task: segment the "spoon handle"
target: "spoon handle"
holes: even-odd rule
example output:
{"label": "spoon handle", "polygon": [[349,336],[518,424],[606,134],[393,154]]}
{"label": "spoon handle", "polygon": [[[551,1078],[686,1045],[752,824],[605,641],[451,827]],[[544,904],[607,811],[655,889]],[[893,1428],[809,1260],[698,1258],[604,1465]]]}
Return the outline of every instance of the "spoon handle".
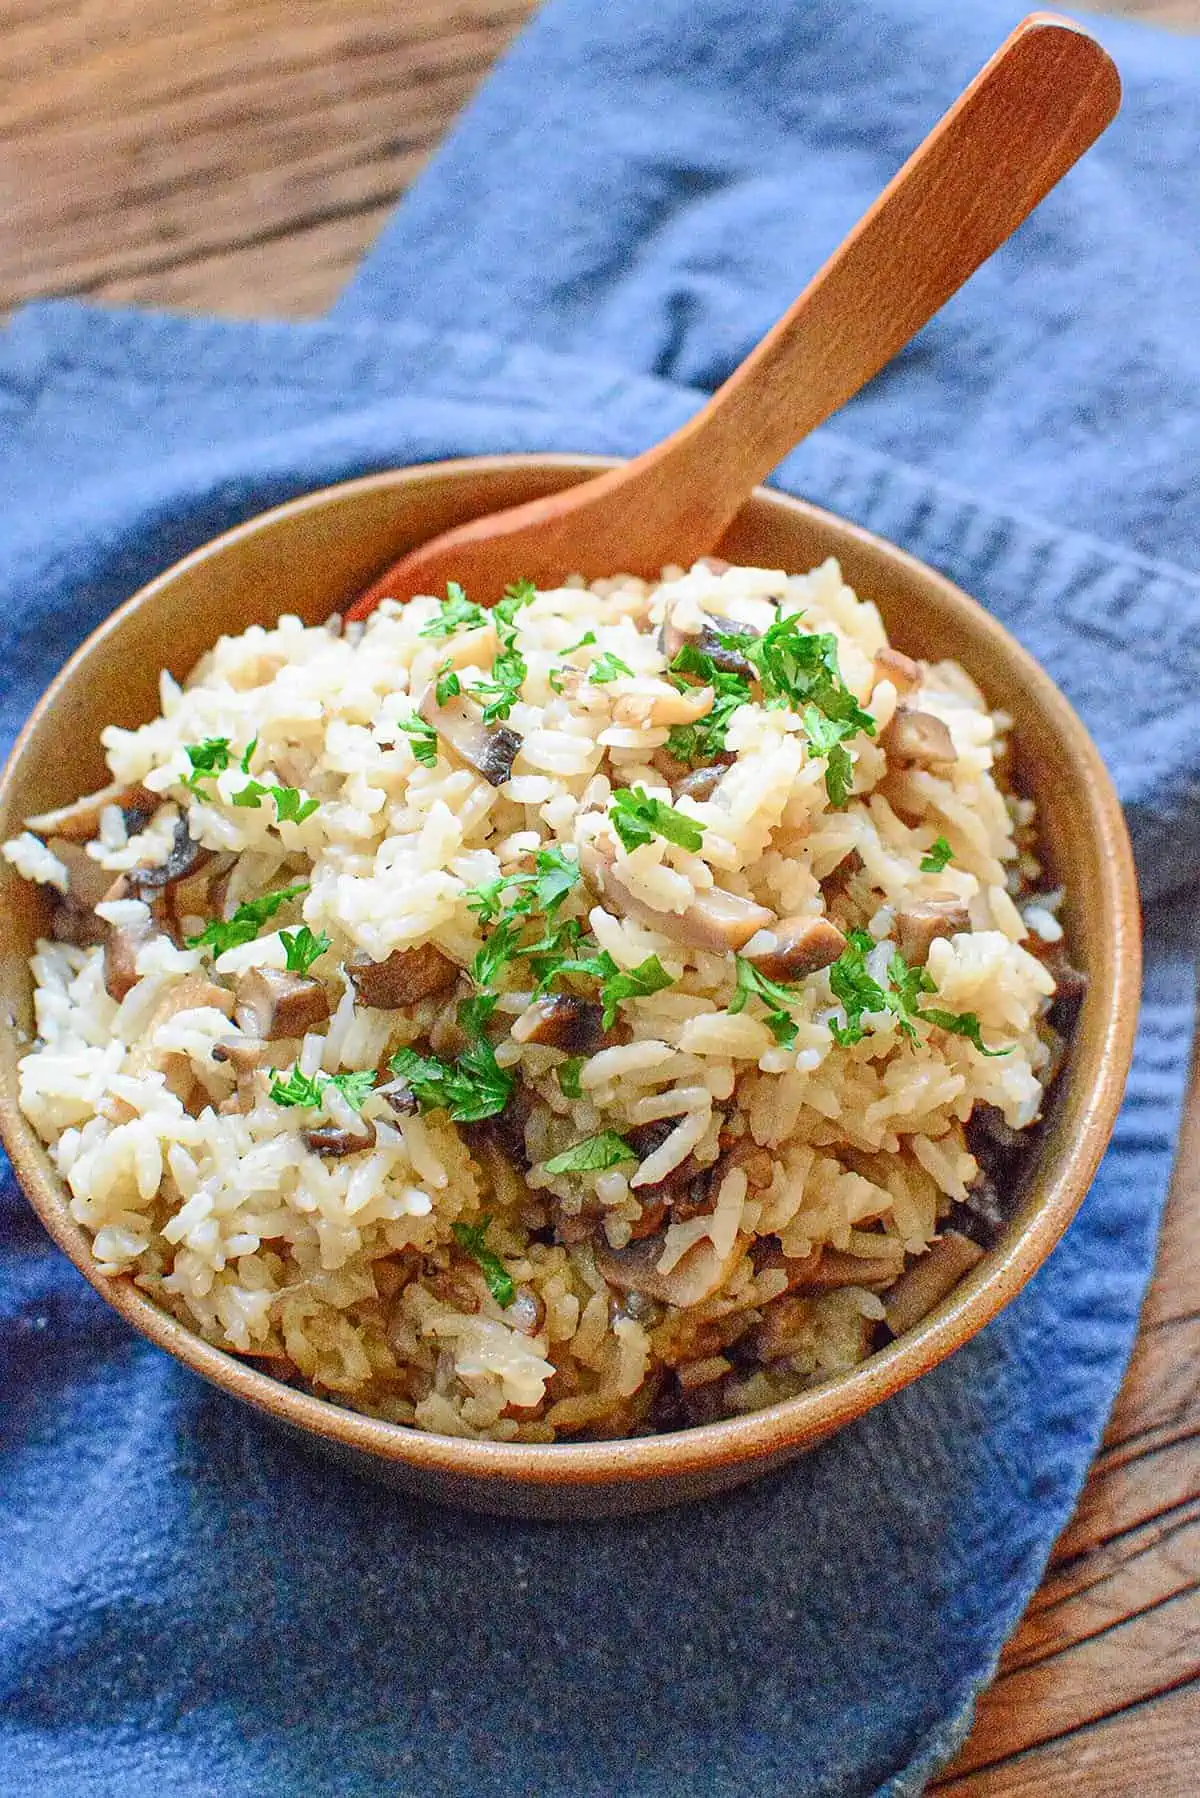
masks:
{"label": "spoon handle", "polygon": [[642,459],[647,465],[659,457],[673,487],[686,463],[696,502],[696,516],[680,533],[715,540],[750,491],[801,441],[874,376],[1013,232],[1113,119],[1120,102],[1120,77],[1102,46],[1079,26],[1050,14],[1037,12],[1023,21],[922,143],[792,306],[696,416]]}
{"label": "spoon handle", "polygon": [[1080,26],[1051,14],[1035,13],[1022,23],[955,103],[785,315],[700,411],[673,435],[630,462],[575,487],[457,526],[412,551],[354,604],[347,617],[363,618],[382,597],[437,592],[453,577],[481,598],[496,598],[506,581],[522,574],[544,585],[574,572],[593,578],[619,569],[654,577],[667,562],[687,563],[716,546],[749,495],[790,450],[873,377],[1013,231],[1110,123],[1121,100],[1118,72],[1099,43]]}

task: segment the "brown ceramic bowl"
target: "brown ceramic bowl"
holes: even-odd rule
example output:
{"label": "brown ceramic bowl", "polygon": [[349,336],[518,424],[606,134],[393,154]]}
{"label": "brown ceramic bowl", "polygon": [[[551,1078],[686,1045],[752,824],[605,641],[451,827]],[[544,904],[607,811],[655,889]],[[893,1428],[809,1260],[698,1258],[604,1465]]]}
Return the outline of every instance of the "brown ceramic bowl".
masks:
{"label": "brown ceramic bowl", "polygon": [[[1068,702],[1029,655],[978,604],[928,567],[843,520],[779,493],[758,491],[721,547],[730,559],[802,572],[834,553],[854,588],[877,602],[900,649],[959,659],[998,706],[1013,714],[1019,782],[1038,801],[1047,860],[1069,894],[1065,916],[1072,958],[1090,973],[1089,989],[1014,1218],[1001,1242],[925,1321],[859,1366],[792,1400],[748,1416],[662,1436],[608,1442],[535,1446],[463,1441],[374,1420],[286,1386],[205,1341],[154,1305],[127,1279],[100,1276],[43,1146],[16,1107],[16,1060],[33,1027],[28,956],[46,918],[43,896],[0,863],[0,1018],[0,1130],[25,1188],[49,1232],[81,1271],[133,1326],[219,1387],[360,1470],[422,1495],[487,1511],[536,1516],[585,1516],[652,1508],[716,1491],[783,1464],[931,1369],[983,1327],[1028,1281],[1061,1236],[1088,1188],[1112,1131],[1131,1058],[1140,984],[1139,906],[1132,858],[1119,804],[1098,752]],[[107,779],[98,738],[106,723],[133,726],[157,714],[158,669],[184,675],[217,635],[272,621],[282,605],[313,623],[348,603],[401,553],[449,525],[568,486],[607,464],[584,458],[523,456],[459,461],[395,471],[318,492],[261,516],[199,550],[149,584],[90,637],[51,686],[16,746],[0,785],[0,842],[20,829],[23,819],[98,787]]]}

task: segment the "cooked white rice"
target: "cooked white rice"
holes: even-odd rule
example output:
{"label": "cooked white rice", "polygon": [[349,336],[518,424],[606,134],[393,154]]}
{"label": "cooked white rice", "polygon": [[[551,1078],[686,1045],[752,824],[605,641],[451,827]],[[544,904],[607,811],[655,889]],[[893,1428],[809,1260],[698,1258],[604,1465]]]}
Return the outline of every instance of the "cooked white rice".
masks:
{"label": "cooked white rice", "polygon": [[[804,576],[706,563],[654,585],[626,577],[540,592],[511,619],[526,671],[506,726],[520,738],[510,777],[497,787],[457,754],[445,737],[405,732],[417,702],[450,661],[465,692],[493,675],[492,625],[426,635],[443,613],[438,601],[385,602],[363,627],[306,627],[296,617],[220,640],[183,688],[162,677],[161,716],[137,730],[104,732],[118,798],[75,846],[76,872],[47,820],[4,847],[24,876],[63,892],[58,931],[33,957],[38,1037],[21,1062],[21,1102],[67,1185],[102,1271],[128,1276],[209,1340],[352,1406],[433,1431],[542,1442],[579,1434],[620,1434],[755,1408],[869,1354],[887,1317],[895,1282],[951,1230],[966,1242],[981,1170],[964,1128],[977,1106],[1015,1132],[1038,1119],[1054,1050],[1045,944],[1060,939],[1058,896],[1039,893],[1021,914],[1035,876],[1031,809],[997,779],[1007,722],[951,662],[922,663],[904,692],[904,658],[876,660],[888,648],[879,614],[829,563]],[[570,870],[591,849],[614,884],[579,879],[551,912],[578,921],[576,959],[605,951],[619,971],[657,960],[667,985],[614,1006],[614,1023],[582,1058],[526,1036],[534,984],[528,957],[499,969],[488,1035],[514,1094],[505,1126],[460,1124],[381,1074],[361,1109],[328,1079],[314,1105],[279,1103],[286,1080],[384,1068],[408,1044],[451,1065],[463,1049],[458,1005],[476,989],[467,971],[494,932],[470,898],[480,886],[534,870],[539,850]],[[800,613],[803,631],[835,635],[841,681],[875,723],[846,738],[852,790],[836,805],[827,756],[816,754],[812,719],[762,691],[731,713],[725,767],[708,798],[680,794],[671,728],[705,705],[668,678],[659,627],[695,640],[712,615],[757,633]],[[828,965],[787,982],[787,1027],[760,996],[738,1008],[735,955],[680,943],[673,927],[716,888],[780,917],[865,930],[867,976],[895,993],[897,941],[915,907],[940,906],[956,925],[928,945],[925,993],[905,1007],[866,1010],[859,1040]],[[212,1052],[256,1042],[241,1001],[254,969],[285,970],[283,932],[303,925],[330,941],[308,975],[325,1015],[244,1070]],[[460,973],[454,988],[382,1010],[363,1003],[346,969],[431,945]],[[698,850],[652,832],[627,847],[611,815],[614,790],[638,789],[699,827]],[[256,936],[214,956],[189,944],[210,918],[303,882]],[[902,700],[952,739],[953,760],[903,760],[893,723]],[[184,888],[131,885],[128,871],[164,865],[182,834],[215,856]],[[605,1167],[556,1173],[546,1163],[581,1142],[614,1132],[632,1151]],[[197,778],[187,749],[217,740],[229,765]],[[119,937],[135,948],[127,991],[106,989]],[[110,890],[89,906],[77,871],[81,854]],[[555,991],[594,1000],[587,974],[560,975]],[[261,788],[297,789],[291,822]],[[309,1145],[307,1131],[328,1130],[348,1153]]]}

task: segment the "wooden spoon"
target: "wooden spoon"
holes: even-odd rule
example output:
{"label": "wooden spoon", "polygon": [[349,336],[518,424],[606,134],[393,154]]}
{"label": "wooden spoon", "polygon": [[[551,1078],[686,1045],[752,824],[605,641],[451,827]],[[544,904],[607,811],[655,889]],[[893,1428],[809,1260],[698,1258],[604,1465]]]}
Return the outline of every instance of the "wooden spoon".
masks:
{"label": "wooden spoon", "polygon": [[593,578],[623,570],[652,578],[668,563],[688,564],[715,546],[748,496],[796,444],[840,407],[889,361],[1025,218],[1114,118],[1121,99],[1118,71],[1099,43],[1077,23],[1038,12],[1024,20],[926,138],[787,313],[696,415],[678,431],[631,462],[559,493],[468,522],[436,537],[405,557],[350,608],[349,618],[363,617],[383,598],[442,592],[448,579],[458,580],[481,603],[494,601],[509,581],[522,576],[547,587],[574,573]]}

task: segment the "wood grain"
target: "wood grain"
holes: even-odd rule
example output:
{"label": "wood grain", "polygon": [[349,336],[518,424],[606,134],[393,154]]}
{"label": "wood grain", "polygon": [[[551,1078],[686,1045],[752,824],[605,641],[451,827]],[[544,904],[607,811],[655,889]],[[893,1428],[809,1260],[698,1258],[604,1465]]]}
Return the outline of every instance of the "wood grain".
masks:
{"label": "wood grain", "polygon": [[[241,315],[312,316],[332,301],[400,196],[534,5],[527,0],[0,0],[0,308],[33,294],[68,293]],[[1200,1605],[1195,1588],[1200,1499],[1200,1256],[1200,1080],[1196,1081],[1157,1272],[1134,1361],[1093,1475],[1024,1624],[1010,1645],[965,1752],[936,1788],[944,1798],[1193,1798],[1200,1787]],[[1200,0],[1091,0],[1092,9],[1123,12],[1183,30],[1200,31]]]}

